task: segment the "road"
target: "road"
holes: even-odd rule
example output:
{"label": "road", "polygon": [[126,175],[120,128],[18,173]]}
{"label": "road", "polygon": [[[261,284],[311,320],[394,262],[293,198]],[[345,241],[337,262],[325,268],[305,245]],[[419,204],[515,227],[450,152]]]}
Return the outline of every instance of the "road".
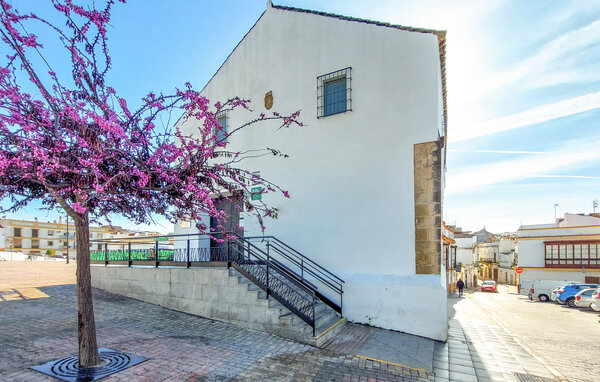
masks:
{"label": "road", "polygon": [[597,358],[600,353],[600,326],[598,313],[588,309],[575,309],[547,302],[531,301],[525,296],[518,295],[515,290],[500,286],[499,293],[484,293],[476,291],[467,292],[466,297],[498,324],[515,337],[519,343],[535,356],[549,369],[570,381],[600,381],[600,363]]}

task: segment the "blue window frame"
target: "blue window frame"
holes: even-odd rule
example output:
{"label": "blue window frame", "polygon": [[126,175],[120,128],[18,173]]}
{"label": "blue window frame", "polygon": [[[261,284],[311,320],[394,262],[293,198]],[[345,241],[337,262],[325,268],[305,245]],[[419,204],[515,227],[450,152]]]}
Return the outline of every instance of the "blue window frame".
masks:
{"label": "blue window frame", "polygon": [[344,112],[347,110],[347,98],[346,77],[342,77],[340,78],[325,82],[324,87],[324,115],[326,116]]}

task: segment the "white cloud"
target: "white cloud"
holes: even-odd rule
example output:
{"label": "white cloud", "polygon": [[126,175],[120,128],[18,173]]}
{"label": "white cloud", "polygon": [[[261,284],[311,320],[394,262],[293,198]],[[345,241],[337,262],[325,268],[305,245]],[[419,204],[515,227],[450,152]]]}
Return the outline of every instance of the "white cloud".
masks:
{"label": "white cloud", "polygon": [[[600,151],[595,143],[591,143],[573,142],[556,152],[502,161],[494,163],[475,166],[455,173],[449,171],[446,183],[446,192],[452,194],[459,194],[466,191],[499,183],[514,181],[527,178],[552,177],[560,177],[552,174],[558,171],[568,171],[587,166],[591,163],[598,163],[600,159]],[[585,179],[595,179],[595,176],[567,174],[560,176]]]}
{"label": "white cloud", "polygon": [[[565,57],[571,57],[573,53],[589,47],[597,46],[600,41],[600,19],[578,29],[569,31],[557,37],[540,48],[536,54],[522,61],[510,69],[495,76],[483,83],[482,89],[488,93],[502,87],[514,84],[518,81],[529,78],[547,70],[553,62],[560,62],[560,58]],[[561,79],[564,82],[570,82],[566,76]]]}
{"label": "white cloud", "polygon": [[595,109],[600,107],[600,92],[593,93],[564,100],[557,102],[536,107],[525,111],[484,122],[479,124],[468,126],[462,129],[455,131],[451,130],[448,139],[452,142],[460,141],[488,135],[517,128],[531,125],[567,116]]}

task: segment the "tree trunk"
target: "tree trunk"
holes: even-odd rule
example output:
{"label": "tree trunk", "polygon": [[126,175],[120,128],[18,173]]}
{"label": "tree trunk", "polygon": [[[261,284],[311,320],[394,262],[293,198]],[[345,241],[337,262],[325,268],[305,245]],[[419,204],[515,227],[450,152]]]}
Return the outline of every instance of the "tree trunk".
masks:
{"label": "tree trunk", "polygon": [[74,217],[76,235],[77,281],[78,313],[78,333],[79,355],[79,364],[84,367],[91,367],[99,365],[101,362],[98,351],[96,336],[96,331],[93,308],[91,285],[90,260],[89,237],[89,224],[88,213]]}

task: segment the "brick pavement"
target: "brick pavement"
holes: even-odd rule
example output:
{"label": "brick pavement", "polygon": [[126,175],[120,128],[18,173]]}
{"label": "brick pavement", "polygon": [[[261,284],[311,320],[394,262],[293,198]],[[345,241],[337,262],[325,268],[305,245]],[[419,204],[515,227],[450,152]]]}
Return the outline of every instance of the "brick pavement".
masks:
{"label": "brick pavement", "polygon": [[[94,297],[99,346],[147,357],[148,361],[106,378],[106,381],[256,381],[421,381],[432,379],[431,375],[385,363],[376,362],[345,353],[343,349],[333,350],[316,348],[269,334],[162,308],[157,306],[95,290]],[[73,354],[77,352],[76,309],[76,295],[74,285],[38,287],[48,298],[0,301],[0,348],[2,352],[0,359],[0,381],[49,381],[53,379],[27,368]]]}

